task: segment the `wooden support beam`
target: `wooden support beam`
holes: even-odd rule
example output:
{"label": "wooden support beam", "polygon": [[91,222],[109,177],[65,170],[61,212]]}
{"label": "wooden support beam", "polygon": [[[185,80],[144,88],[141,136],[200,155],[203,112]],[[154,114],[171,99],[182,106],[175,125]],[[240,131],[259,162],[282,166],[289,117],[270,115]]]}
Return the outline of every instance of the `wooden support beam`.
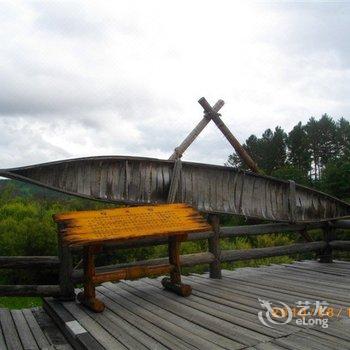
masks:
{"label": "wooden support beam", "polygon": [[[150,260],[138,261],[130,263],[119,264],[106,266],[96,267],[96,272],[97,274],[109,272],[121,269],[139,266],[140,267],[145,267],[159,265],[165,265],[169,264],[169,258],[159,258]],[[211,253],[207,252],[197,253],[184,255],[180,255],[180,265],[183,267],[189,267],[202,264],[209,264],[214,261],[215,257]],[[72,276],[74,283],[82,283],[83,279],[83,271],[79,269],[74,271]]]}
{"label": "wooden support beam", "polygon": [[268,223],[270,224],[265,224],[249,225],[241,226],[221,227],[220,232],[221,232],[220,237],[222,238],[234,236],[251,235],[256,235],[277,233],[292,232],[321,228],[325,227],[326,223],[320,223],[300,224],[278,223]]}
{"label": "wooden support beam", "polygon": [[210,278],[218,279],[222,278],[220,262],[220,220],[218,215],[210,214],[208,217],[208,221],[212,226],[213,230],[213,234],[208,240],[208,244],[209,252],[212,253],[215,258],[215,259],[210,265]]}
{"label": "wooden support beam", "polygon": [[259,170],[256,164],[250,156],[235,137],[228,128],[222,120],[219,115],[210,105],[203,96],[198,102],[208,114],[235,150],[244,162],[249,168],[252,171],[259,174]]}
{"label": "wooden support beam", "polygon": [[148,277],[157,276],[170,273],[174,268],[169,264],[163,264],[165,265],[151,266],[133,266],[126,268],[121,269],[119,268],[113,271],[109,271],[98,273],[97,272],[93,278],[93,284],[100,284],[104,282],[113,281],[118,281],[124,279],[132,280],[144,277]]}
{"label": "wooden support beam", "polygon": [[182,164],[181,159],[176,159],[174,165],[173,171],[168,194],[167,202],[170,203],[174,203],[175,201],[176,196],[178,188],[181,175]]}
{"label": "wooden support beam", "polygon": [[68,246],[64,245],[63,246],[62,235],[60,231],[64,229],[64,224],[59,222],[58,226],[59,230],[58,231],[58,257],[60,262],[59,275],[59,282],[61,290],[61,294],[60,299],[63,300],[75,300],[74,284],[72,280],[73,265],[73,261],[72,254]]}
{"label": "wooden support beam", "polygon": [[332,249],[337,250],[350,251],[350,241],[332,240],[334,241],[329,242],[329,243],[332,248]]}
{"label": "wooden support beam", "polygon": [[280,246],[263,248],[258,248],[246,250],[223,250],[221,253],[221,261],[236,261],[243,260],[258,259],[268,257],[279,256],[297,253],[309,252],[314,251],[319,251],[325,248],[327,244],[323,242],[298,243],[284,246]]}
{"label": "wooden support beam", "polygon": [[289,209],[290,221],[291,223],[295,223],[296,217],[296,186],[295,181],[291,180],[289,180]]}
{"label": "wooden support beam", "polygon": [[[172,155],[170,156],[169,160],[173,160],[180,159],[185,151],[189,147],[202,131],[210,121],[211,117],[207,114],[205,114],[203,118],[191,132],[184,140],[174,151]],[[214,106],[213,105],[213,109],[216,113],[217,112],[222,108],[224,104],[224,100],[218,100]]]}
{"label": "wooden support beam", "polygon": [[335,239],[335,228],[328,225],[324,228],[323,229],[323,233],[324,241],[326,244],[325,248],[324,248],[320,254],[319,258],[319,262],[322,263],[332,263],[333,261],[332,247],[330,244],[331,241]]}
{"label": "wooden support beam", "polygon": [[331,223],[331,227],[332,226],[336,228],[345,229],[350,229],[350,219],[346,220],[342,220],[334,221]]}

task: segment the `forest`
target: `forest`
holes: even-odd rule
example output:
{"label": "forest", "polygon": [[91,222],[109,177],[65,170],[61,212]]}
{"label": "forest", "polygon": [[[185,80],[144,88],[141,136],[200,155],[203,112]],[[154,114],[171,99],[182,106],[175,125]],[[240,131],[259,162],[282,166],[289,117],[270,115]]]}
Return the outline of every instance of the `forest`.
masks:
{"label": "forest", "polygon": [[[335,121],[326,114],[319,119],[312,118],[304,125],[298,122],[288,134],[282,128],[268,129],[259,137],[252,135],[245,141],[244,147],[256,162],[263,173],[283,179],[292,179],[299,183],[320,189],[345,200],[350,200],[350,123],[343,118]],[[53,213],[75,210],[88,210],[104,208],[112,205],[70,196],[12,180],[0,180],[0,256],[17,255],[27,256],[34,255],[57,255],[57,230],[52,218]],[[275,246],[288,244],[303,240],[297,233],[289,233],[225,239],[221,241],[221,249],[246,249],[257,247]],[[98,264],[119,263],[167,256],[167,246],[156,246],[144,248],[122,250],[110,255],[100,255]],[[24,284],[34,279],[38,283],[49,276],[52,283],[57,283],[57,277],[44,271],[35,271],[29,275],[27,271],[16,272],[0,270],[0,284]],[[273,263],[287,263],[295,259],[312,258],[312,253],[292,256],[286,256],[240,262],[233,264],[224,264],[224,268],[231,269],[244,266],[256,266]],[[40,298],[5,298],[0,300],[0,307],[27,307],[40,304]],[[207,241],[195,241],[182,243],[182,255],[207,250]],[[221,225],[244,225],[258,222],[237,217],[221,215]],[[245,169],[244,165],[236,155],[228,155],[227,165]],[[208,266],[200,266],[183,272],[203,272]],[[316,230],[311,233],[315,240],[321,239],[321,232]],[[342,239],[349,239],[344,231]],[[342,258],[349,259],[348,255],[343,253]]]}
{"label": "forest", "polygon": [[[325,113],[320,119],[310,118],[306,124],[298,123],[288,133],[278,126],[274,130],[268,129],[259,137],[252,135],[242,145],[255,161],[262,172],[268,175],[283,179],[290,180],[318,189],[342,199],[350,199],[350,123],[344,117],[336,121]],[[239,168],[246,169],[241,160],[235,153],[228,157],[227,164]]]}

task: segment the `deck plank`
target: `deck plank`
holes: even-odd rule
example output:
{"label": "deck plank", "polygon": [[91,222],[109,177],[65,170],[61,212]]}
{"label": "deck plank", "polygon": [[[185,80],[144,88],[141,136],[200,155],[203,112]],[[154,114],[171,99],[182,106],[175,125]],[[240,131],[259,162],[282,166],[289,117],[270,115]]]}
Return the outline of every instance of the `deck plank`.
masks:
{"label": "deck plank", "polygon": [[[236,333],[234,328],[223,321],[215,319],[215,318],[202,312],[194,312],[194,310],[184,305],[179,305],[166,297],[149,293],[146,289],[139,289],[130,285],[129,280],[125,283],[120,283],[120,287],[130,292],[130,293],[138,296],[154,305],[161,305],[163,309],[182,318],[183,323],[185,319],[189,322],[190,330],[195,325],[202,327],[207,330],[212,332],[222,343],[223,346],[226,343],[229,348],[236,349],[244,348],[244,345],[252,345],[256,343],[253,339],[238,332]],[[238,337],[242,335],[242,338]]]}
{"label": "deck plank", "polygon": [[[39,349],[48,349],[71,350],[73,349],[58,327],[45,311],[42,307],[37,307],[30,310],[35,319],[36,323],[39,325],[40,329],[46,338],[50,345],[47,348],[47,344],[44,343]],[[41,339],[42,342],[45,342],[44,339]]]}
{"label": "deck plank", "polygon": [[31,310],[29,309],[23,309],[22,311],[27,323],[34,338],[40,350],[41,349],[53,349],[53,345],[49,342],[40,326],[34,316]]}
{"label": "deck plank", "polygon": [[[299,295],[308,295],[312,297],[317,297],[325,299],[339,302],[343,302],[347,305],[350,304],[350,300],[349,293],[350,289],[347,291],[343,291],[335,290],[329,287],[322,287],[316,289],[314,284],[303,283],[298,285],[287,281],[282,279],[278,280],[274,278],[266,277],[263,279],[253,281],[247,277],[238,277],[230,275],[225,272],[224,276],[230,279],[230,281],[234,281],[234,283],[246,286],[252,286],[250,287],[258,286],[264,289],[275,291],[286,291],[291,293],[295,293]],[[313,289],[308,292],[308,286]]]}
{"label": "deck plank", "polygon": [[145,334],[138,335],[137,328],[135,331],[134,327],[118,317],[109,310],[105,310],[105,312],[100,314],[96,314],[85,308],[80,308],[97,322],[108,332],[127,348],[129,349],[142,350],[146,350],[147,348],[142,342],[143,337],[144,339]]}
{"label": "deck plank", "polygon": [[[297,326],[294,320],[287,325],[277,324],[271,329],[260,323],[257,315],[263,308],[257,298],[273,301],[281,301],[293,306],[297,300],[326,300],[333,306],[347,308],[350,302],[350,262],[336,262],[332,264],[321,264],[317,262],[303,261],[290,264],[274,265],[257,268],[242,268],[231,271],[223,271],[223,278],[219,280],[209,278],[208,274],[183,276],[183,281],[193,286],[193,293],[189,298],[183,298],[164,290],[161,286],[160,279],[144,279],[114,283],[109,282],[97,287],[97,296],[107,305],[103,314],[95,314],[74,302],[64,302],[46,303],[48,308],[54,307],[56,318],[64,322],[76,320],[87,330],[84,336],[96,342],[101,349],[154,349],[163,350],[168,349],[193,350],[197,349],[212,350],[232,349],[269,350],[318,350],[339,349],[350,350],[350,319],[338,317],[329,320],[328,329],[317,326]],[[80,343],[82,349],[94,349],[90,342]]]}
{"label": "deck plank", "polygon": [[[142,306],[140,307],[136,304],[114,293],[113,291],[101,286],[98,289],[100,298],[113,313],[122,318],[127,322],[136,327],[141,332],[143,343],[150,349],[164,349],[176,347],[180,349],[187,349],[192,347],[181,339],[171,336],[171,332],[176,333],[177,331],[177,326],[164,319],[159,318]],[[185,341],[190,333],[186,334],[186,332],[182,336]]]}
{"label": "deck plank", "polygon": [[24,316],[21,310],[11,310],[11,314],[20,339],[23,347],[26,350],[38,350],[39,348],[33,336]]}
{"label": "deck plank", "polygon": [[59,301],[52,298],[46,298],[44,301],[44,308],[45,310],[58,326],[62,332],[69,341],[73,348],[80,348],[90,350],[104,350],[101,344],[89,333],[85,330],[84,332],[73,332],[70,326],[74,320],[81,327],[78,321],[65,309],[63,305],[64,303]]}
{"label": "deck plank", "polygon": [[86,313],[74,302],[67,302],[63,305],[69,313],[71,313],[74,318],[103,346],[107,350],[128,350],[125,346],[117,340],[109,333],[99,324],[91,317]]}
{"label": "deck plank", "polygon": [[8,350],[19,350],[23,349],[15,324],[12,318],[11,313],[8,309],[0,309],[0,322],[6,345]]}
{"label": "deck plank", "polygon": [[[161,307],[150,303],[143,299],[126,291],[117,290],[117,286],[111,283],[105,283],[104,286],[110,291],[115,293],[109,296],[117,298],[121,295],[130,302],[134,303],[136,304],[129,304],[129,308],[136,313],[138,313],[145,309],[153,314],[152,322],[155,322],[156,325],[165,329],[165,327],[169,326],[168,330],[169,334],[174,331],[175,336],[180,339],[182,338],[188,342],[198,342],[202,345],[204,349],[217,349],[221,347],[228,348],[232,344],[212,331],[209,331],[178,316],[165,310]],[[204,342],[200,340],[201,338]]]}
{"label": "deck plank", "polygon": [[[262,341],[267,341],[271,339],[271,337],[277,337],[287,334],[273,329],[268,329],[259,322],[256,317],[256,315],[254,319],[248,320],[237,315],[236,310],[232,309],[227,306],[219,305],[212,303],[208,305],[208,302],[201,302],[199,298],[192,295],[188,298],[183,298],[179,296],[168,292],[163,290],[163,294],[167,297],[178,302],[178,303],[187,305],[194,309],[204,312],[211,315],[229,322],[239,329],[242,327],[244,331],[254,337],[258,337]],[[158,280],[150,279],[143,279],[142,283],[143,282],[151,285],[155,287],[157,292],[162,290],[161,286]],[[263,338],[260,334],[268,336]]]}
{"label": "deck plank", "polygon": [[1,322],[0,324],[0,349],[6,349],[5,339],[4,336],[3,331],[1,326]]}

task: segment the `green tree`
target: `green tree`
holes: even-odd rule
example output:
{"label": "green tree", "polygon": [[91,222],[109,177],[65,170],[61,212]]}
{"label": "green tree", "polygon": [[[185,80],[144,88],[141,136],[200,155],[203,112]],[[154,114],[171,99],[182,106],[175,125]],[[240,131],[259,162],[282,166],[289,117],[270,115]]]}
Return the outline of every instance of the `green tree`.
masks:
{"label": "green tree", "polygon": [[[259,168],[268,174],[284,165],[286,160],[286,133],[280,127],[276,127],[274,132],[270,129],[265,130],[261,138],[257,138],[254,134],[250,136],[243,145],[243,147],[257,164]],[[227,164],[242,169],[248,169],[238,155],[233,154],[228,157]]]}
{"label": "green tree", "polygon": [[350,123],[346,119],[342,118],[337,122],[336,128],[337,126],[337,132],[338,152],[338,156],[339,158],[350,159]]}
{"label": "green tree", "polygon": [[307,176],[304,171],[298,168],[291,165],[286,165],[274,171],[270,174],[274,177],[279,178],[285,180],[292,180],[296,182],[297,183],[304,185],[309,185],[308,177]]}
{"label": "green tree", "polygon": [[309,142],[309,150],[311,155],[313,168],[312,176],[316,181],[320,180],[322,171],[327,163],[336,159],[339,152],[339,148],[337,128],[336,124],[333,119],[326,114],[325,114],[317,121],[314,117],[310,118],[305,128]]}
{"label": "green tree", "polygon": [[322,175],[321,186],[322,190],[339,198],[346,199],[350,199],[350,161],[342,158],[335,161],[328,163],[325,168]]}
{"label": "green tree", "polygon": [[287,140],[288,152],[288,163],[302,172],[306,177],[311,169],[311,155],[309,147],[309,142],[305,128],[300,121],[293,129],[289,132]]}
{"label": "green tree", "polygon": [[[261,151],[261,140],[258,139],[255,135],[251,135],[242,146],[255,162],[260,166],[261,162],[263,158],[263,155]],[[240,157],[240,156],[235,153],[229,155],[226,165],[246,170],[248,169]]]}

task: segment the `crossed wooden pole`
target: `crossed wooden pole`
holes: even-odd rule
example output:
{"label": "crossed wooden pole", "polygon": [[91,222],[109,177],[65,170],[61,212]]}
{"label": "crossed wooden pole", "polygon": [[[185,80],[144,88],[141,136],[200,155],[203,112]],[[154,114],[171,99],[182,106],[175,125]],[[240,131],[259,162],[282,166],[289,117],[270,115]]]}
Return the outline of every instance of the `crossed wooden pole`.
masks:
{"label": "crossed wooden pole", "polygon": [[[260,173],[257,165],[246,151],[228,128],[222,120],[220,116],[219,111],[224,105],[224,101],[220,99],[216,103],[212,108],[207,100],[203,97],[198,100],[198,103],[203,107],[204,111],[204,116],[203,118],[184,140],[174,151],[169,160],[176,160],[181,163],[180,159],[185,151],[189,147],[202,131],[212,119],[216,125],[226,138],[240,157],[249,168],[249,169],[255,173]],[[301,231],[300,233],[303,238],[308,242],[312,242],[313,240],[311,236],[305,231]],[[170,191],[172,195],[173,200],[175,197],[174,191]],[[178,169],[178,166],[175,168]]]}
{"label": "crossed wooden pole", "polygon": [[233,147],[236,152],[244,162],[248,166],[250,170],[256,173],[260,173],[257,165],[250,156],[231,132],[222,120],[220,116],[219,111],[224,105],[224,101],[220,99],[216,103],[213,108],[203,96],[198,102],[203,107],[204,111],[204,116],[203,118],[178,147],[176,147],[173,153],[168,160],[173,160],[180,159],[185,151],[189,147],[202,131],[212,119],[216,125],[226,138]]}

